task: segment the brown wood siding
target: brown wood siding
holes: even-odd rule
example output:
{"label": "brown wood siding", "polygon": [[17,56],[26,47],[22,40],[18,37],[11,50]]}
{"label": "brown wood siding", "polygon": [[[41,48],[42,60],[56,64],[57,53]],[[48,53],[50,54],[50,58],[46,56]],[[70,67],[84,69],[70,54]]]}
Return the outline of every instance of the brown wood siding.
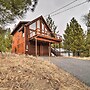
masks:
{"label": "brown wood siding", "polygon": [[17,53],[21,54],[25,53],[24,44],[25,44],[24,39],[24,37],[22,35],[22,31],[18,32],[18,30],[14,35],[13,37],[12,50],[13,53]]}
{"label": "brown wood siding", "polygon": [[[48,56],[49,55],[49,51],[48,46],[49,48],[49,43],[44,43],[37,41],[38,42],[37,45],[37,55],[40,56]],[[29,48],[27,52],[28,52],[29,55],[35,55],[35,41],[30,41],[28,44]]]}
{"label": "brown wood siding", "polygon": [[43,44],[43,56],[48,56],[49,54],[49,43],[45,43],[47,44]]}
{"label": "brown wood siding", "polygon": [[26,48],[29,42],[28,41],[28,28],[30,27],[24,27],[25,39],[25,45],[24,43],[25,47],[25,54],[28,54],[28,49]]}
{"label": "brown wood siding", "polygon": [[28,54],[33,55],[35,55],[35,42],[31,41],[29,45],[29,49]]}

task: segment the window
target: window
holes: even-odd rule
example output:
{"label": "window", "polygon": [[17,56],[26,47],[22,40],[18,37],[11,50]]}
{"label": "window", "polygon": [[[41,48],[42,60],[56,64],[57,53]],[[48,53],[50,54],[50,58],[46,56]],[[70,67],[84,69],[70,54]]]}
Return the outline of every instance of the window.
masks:
{"label": "window", "polygon": [[42,32],[44,32],[44,24],[42,22]]}
{"label": "window", "polygon": [[26,45],[26,49],[28,50],[28,45]]}
{"label": "window", "polygon": [[36,22],[32,23],[29,27],[29,29],[31,29],[35,30],[36,28]]}
{"label": "window", "polygon": [[24,37],[24,33],[22,33],[23,38]]}
{"label": "window", "polygon": [[40,21],[38,19],[37,24],[37,28],[40,28]]}
{"label": "window", "polygon": [[24,28],[22,31],[22,37],[26,36],[24,34]]}
{"label": "window", "polygon": [[47,33],[47,29],[45,27],[45,33]]}

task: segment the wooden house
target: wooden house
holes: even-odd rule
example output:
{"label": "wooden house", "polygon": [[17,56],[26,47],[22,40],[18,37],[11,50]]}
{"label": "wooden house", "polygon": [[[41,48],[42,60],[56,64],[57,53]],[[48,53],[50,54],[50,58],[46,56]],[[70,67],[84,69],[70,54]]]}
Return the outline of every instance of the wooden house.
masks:
{"label": "wooden house", "polygon": [[53,34],[53,33],[50,29],[42,16],[41,16],[37,18],[32,21],[20,21],[13,31],[12,31],[11,35],[13,35],[12,48],[12,53],[23,54],[35,55],[38,56],[36,55],[41,56],[50,56],[51,54],[51,50],[52,52],[51,48],[51,44],[54,43],[58,43],[58,44],[62,41],[60,36],[59,36],[55,34]]}

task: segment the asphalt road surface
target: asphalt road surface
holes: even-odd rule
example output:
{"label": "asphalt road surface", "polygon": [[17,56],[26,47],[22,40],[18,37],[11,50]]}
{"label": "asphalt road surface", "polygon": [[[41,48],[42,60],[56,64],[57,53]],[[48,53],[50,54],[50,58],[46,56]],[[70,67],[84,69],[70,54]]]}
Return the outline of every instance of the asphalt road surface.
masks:
{"label": "asphalt road surface", "polygon": [[[90,86],[90,60],[81,60],[72,58],[60,57],[52,57],[51,56],[50,61],[59,67],[60,67],[66,71],[70,73],[76,77],[81,81],[85,83],[86,85]],[[49,59],[48,57],[44,57],[43,56],[44,60]]]}

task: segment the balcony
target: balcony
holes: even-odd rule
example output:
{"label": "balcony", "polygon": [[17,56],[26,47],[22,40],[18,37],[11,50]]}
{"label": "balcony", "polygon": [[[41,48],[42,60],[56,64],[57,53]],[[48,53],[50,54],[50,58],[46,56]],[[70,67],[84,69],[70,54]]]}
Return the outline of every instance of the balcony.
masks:
{"label": "balcony", "polygon": [[30,23],[29,28],[28,36],[29,40],[31,40],[37,38],[39,40],[50,42],[58,42],[58,43],[62,41],[61,36],[53,33],[52,32],[48,26],[47,25],[45,21],[43,20],[45,19],[40,18],[42,19],[34,20],[34,21]]}
{"label": "balcony", "polygon": [[41,31],[38,27],[36,30],[30,29],[30,34],[28,36],[29,40],[31,40],[35,38],[36,37],[38,37],[41,41],[41,39],[39,38],[44,38],[42,40],[44,39],[51,40],[55,40],[53,41],[57,40],[55,41],[61,41],[62,40],[60,35],[48,32],[49,31],[46,32],[42,30]]}

